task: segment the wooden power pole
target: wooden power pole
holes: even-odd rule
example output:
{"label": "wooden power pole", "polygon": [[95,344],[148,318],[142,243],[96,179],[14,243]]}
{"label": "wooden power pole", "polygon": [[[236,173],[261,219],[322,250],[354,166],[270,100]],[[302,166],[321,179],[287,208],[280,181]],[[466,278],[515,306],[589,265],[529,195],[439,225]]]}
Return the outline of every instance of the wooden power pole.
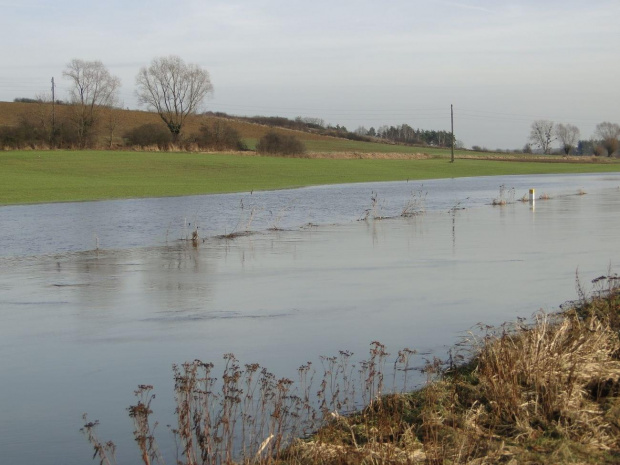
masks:
{"label": "wooden power pole", "polygon": [[52,77],[51,80],[52,102],[52,119],[51,136],[52,144],[54,143],[55,135],[55,86],[54,77]]}
{"label": "wooden power pole", "polygon": [[453,110],[453,106],[451,103],[451,134],[452,138],[451,143],[451,163],[455,162],[454,161],[454,125]]}

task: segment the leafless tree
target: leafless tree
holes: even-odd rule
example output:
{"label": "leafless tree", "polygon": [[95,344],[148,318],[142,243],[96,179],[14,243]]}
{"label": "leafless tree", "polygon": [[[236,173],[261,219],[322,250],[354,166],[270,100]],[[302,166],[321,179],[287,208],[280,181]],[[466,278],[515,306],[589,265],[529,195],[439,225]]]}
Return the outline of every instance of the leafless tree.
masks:
{"label": "leafless tree", "polygon": [[608,157],[611,157],[613,153],[617,151],[620,145],[618,139],[620,136],[620,125],[615,123],[607,122],[602,122],[597,125],[595,131],[596,136],[601,139],[601,144],[607,152]]}
{"label": "leafless tree", "polygon": [[168,127],[172,134],[173,140],[177,141],[187,116],[196,112],[213,89],[208,72],[195,64],[187,64],[178,56],[154,58],[150,66],[141,68],[136,79],[138,99],[140,103],[157,112]]}
{"label": "leafless tree", "polygon": [[556,126],[555,130],[555,134],[561,145],[566,155],[568,155],[573,149],[577,143],[579,139],[580,132],[579,128],[573,125],[569,124],[561,124],[561,123]]}
{"label": "leafless tree", "polygon": [[540,148],[544,154],[550,153],[551,144],[555,139],[553,138],[554,130],[554,123],[546,120],[537,120],[532,123],[529,139],[532,143]]}
{"label": "leafless tree", "polygon": [[120,126],[123,112],[122,109],[122,104],[117,106],[111,106],[107,107],[104,114],[102,118],[104,126],[106,144],[109,149],[112,149],[117,135],[117,130]]}
{"label": "leafless tree", "polygon": [[53,141],[52,114],[52,99],[51,92],[43,92],[35,95],[35,104],[31,105],[27,114],[23,114],[22,117],[33,123],[36,128],[46,135],[46,137],[51,146]]}
{"label": "leafless tree", "polygon": [[70,96],[70,101],[74,109],[74,119],[80,144],[84,146],[93,134],[99,119],[99,114],[101,109],[112,106],[116,103],[121,82],[119,78],[111,75],[101,61],[86,61],[78,59],[72,59],[63,73],[63,77],[71,81]]}

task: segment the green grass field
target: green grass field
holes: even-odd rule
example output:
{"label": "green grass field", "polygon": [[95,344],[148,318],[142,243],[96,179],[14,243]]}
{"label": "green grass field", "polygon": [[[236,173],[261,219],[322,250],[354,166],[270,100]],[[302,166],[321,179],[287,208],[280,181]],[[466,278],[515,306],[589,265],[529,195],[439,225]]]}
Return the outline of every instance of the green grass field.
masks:
{"label": "green grass field", "polygon": [[373,160],[313,159],[247,156],[223,154],[168,153],[94,151],[0,151],[0,205],[127,198],[171,196],[288,188],[312,185],[377,181],[409,180],[491,175],[602,172],[620,172],[620,163],[548,163],[458,159],[453,164],[444,158],[417,160]]}

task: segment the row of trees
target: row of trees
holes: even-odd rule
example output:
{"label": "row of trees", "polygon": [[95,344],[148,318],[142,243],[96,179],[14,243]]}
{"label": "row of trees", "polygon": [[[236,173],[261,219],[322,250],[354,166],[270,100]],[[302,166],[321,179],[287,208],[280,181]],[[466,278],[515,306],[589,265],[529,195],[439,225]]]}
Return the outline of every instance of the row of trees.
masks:
{"label": "row of trees", "polygon": [[395,126],[390,126],[384,125],[375,130],[373,127],[367,130],[362,126],[358,127],[355,132],[360,135],[380,138],[391,142],[412,145],[428,145],[433,146],[448,147],[452,145],[453,135],[448,131],[444,131],[415,129],[406,124]]}
{"label": "row of trees", "polygon": [[[553,142],[558,141],[563,152],[567,155],[576,150],[577,153],[585,155],[592,154],[600,156],[603,155],[610,157],[617,152],[620,145],[620,125],[609,122],[603,122],[598,124],[595,129],[594,137],[589,141],[584,141],[580,140],[580,131],[578,127],[568,124],[555,123],[547,120],[537,120],[532,123],[529,139],[530,143],[539,149],[545,154],[550,154]],[[531,147],[527,143],[526,150]]]}
{"label": "row of trees", "polygon": [[[28,140],[46,140],[53,147],[69,142],[83,148],[90,145],[103,129],[112,133],[119,121],[113,121],[111,110],[120,106],[119,93],[121,82],[119,78],[111,74],[101,61],[89,61],[74,59],[67,66],[62,76],[70,82],[68,103],[71,110],[69,121],[56,119],[54,106],[62,102],[48,96],[41,96],[33,101],[48,104],[38,117],[39,121],[22,121],[18,128],[13,128],[13,133],[4,129],[5,139],[10,136],[17,138],[24,137]],[[179,142],[182,129],[187,117],[196,112],[213,89],[208,72],[194,64],[187,64],[177,56],[154,58],[149,67],[141,68],[136,78],[136,90],[140,104],[157,113],[168,128],[172,142]]]}
{"label": "row of trees", "polygon": [[[0,129],[0,143],[11,146],[19,145],[19,141],[44,142],[53,147],[76,146],[82,148],[95,145],[103,133],[108,144],[112,147],[115,132],[119,123],[117,113],[112,110],[121,106],[119,99],[120,79],[110,73],[101,61],[88,61],[75,59],[68,63],[62,76],[70,82],[68,102],[57,100],[53,94],[35,99],[15,99],[27,103],[35,102],[44,104],[35,117],[23,118],[18,127]],[[151,140],[157,145],[181,142],[181,133],[188,116],[197,112],[206,98],[213,90],[209,73],[195,64],[187,64],[179,56],[168,56],[153,59],[149,67],[142,67],[136,77],[136,91],[139,103],[159,115],[168,131],[168,135],[150,125],[135,129],[124,135],[130,142]],[[443,131],[414,129],[407,124],[366,129],[362,127],[351,133],[343,126],[326,126],[322,119],[298,117],[294,120],[278,117],[253,117],[245,119],[264,124],[308,131],[356,140],[372,141],[378,138],[395,143],[440,146],[451,146],[453,134]],[[71,111],[69,119],[56,118],[54,108],[56,104],[67,104]],[[189,138],[204,141],[203,135],[210,131],[206,129],[201,134],[193,135]],[[220,129],[214,129],[214,134],[220,134]]]}

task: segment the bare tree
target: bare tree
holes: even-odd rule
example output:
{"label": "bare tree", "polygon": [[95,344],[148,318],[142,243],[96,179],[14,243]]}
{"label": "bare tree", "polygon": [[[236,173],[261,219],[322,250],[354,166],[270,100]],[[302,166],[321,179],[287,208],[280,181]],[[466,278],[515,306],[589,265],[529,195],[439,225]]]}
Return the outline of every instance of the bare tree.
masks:
{"label": "bare tree", "polygon": [[597,125],[595,131],[596,136],[601,139],[601,144],[607,152],[608,157],[611,157],[614,152],[618,150],[619,144],[618,138],[620,137],[620,127],[618,124],[609,122],[602,122]]}
{"label": "bare tree", "polygon": [[36,94],[34,99],[35,105],[32,105],[32,109],[29,109],[28,115],[22,115],[22,118],[26,118],[30,121],[32,121],[37,128],[39,130],[44,134],[50,146],[53,146],[53,140],[54,138],[53,129],[52,99],[51,92],[45,92]]}
{"label": "bare tree", "polygon": [[139,102],[146,105],[157,112],[168,127],[172,134],[173,140],[177,141],[187,116],[196,112],[207,96],[213,89],[208,72],[193,64],[187,64],[178,56],[154,58],[150,66],[141,68],[136,79]]}
{"label": "bare tree", "polygon": [[555,134],[560,143],[565,154],[568,155],[574,148],[579,139],[580,132],[579,128],[573,125],[569,124],[561,124],[561,123],[556,126],[555,130]]}
{"label": "bare tree", "polygon": [[540,148],[544,154],[550,153],[550,148],[551,144],[555,139],[553,138],[554,128],[554,123],[546,120],[537,120],[532,123],[529,139],[532,143]]}
{"label": "bare tree", "polygon": [[122,117],[122,105],[119,104],[118,106],[111,106],[107,107],[104,114],[102,118],[105,132],[105,136],[106,144],[109,149],[113,148],[116,137],[116,133],[121,123]]}
{"label": "bare tree", "polygon": [[117,100],[118,92],[121,83],[119,78],[111,75],[101,61],[86,61],[74,58],[67,66],[62,76],[71,81],[70,100],[74,109],[74,119],[80,144],[84,147],[88,140],[93,134],[99,119],[99,113],[102,108],[113,106]]}

